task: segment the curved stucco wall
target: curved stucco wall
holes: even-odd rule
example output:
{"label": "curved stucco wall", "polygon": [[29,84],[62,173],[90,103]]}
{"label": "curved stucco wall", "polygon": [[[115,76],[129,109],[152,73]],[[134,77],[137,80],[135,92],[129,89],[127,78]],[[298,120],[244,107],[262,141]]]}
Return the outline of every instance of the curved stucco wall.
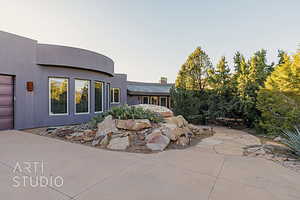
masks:
{"label": "curved stucco wall", "polygon": [[114,64],[113,60],[103,55],[87,50],[76,48],[63,46],[44,44],[37,44],[37,59],[36,64],[40,65],[55,66],[62,66],[67,67],[84,69],[96,71],[108,74],[108,75],[113,76],[114,70]]}

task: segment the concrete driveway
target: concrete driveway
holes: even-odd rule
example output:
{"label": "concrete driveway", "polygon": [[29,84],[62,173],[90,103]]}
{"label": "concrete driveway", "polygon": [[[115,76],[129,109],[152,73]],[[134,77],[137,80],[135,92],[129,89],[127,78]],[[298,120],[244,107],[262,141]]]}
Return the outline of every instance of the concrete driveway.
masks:
{"label": "concrete driveway", "polygon": [[[0,132],[0,191],[1,199],[12,200],[26,199],[61,200],[75,199],[82,200],[121,200],[153,200],[164,199],[181,200],[185,199],[206,200],[251,200],[255,199],[264,200],[300,200],[300,175],[292,171],[267,160],[241,156],[241,148],[246,142],[257,143],[256,138],[238,131],[227,131],[217,130],[218,134],[194,147],[184,150],[172,150],[155,154],[140,154],[106,151],[82,145],[70,143],[54,139],[17,131],[6,131]],[[50,184],[46,187],[32,187],[28,180],[32,180],[42,174],[49,180],[53,177],[63,177],[63,184]],[[28,170],[28,163],[36,162],[36,170]],[[39,163],[43,163],[43,171],[39,167]],[[21,182],[25,176],[27,181]]]}

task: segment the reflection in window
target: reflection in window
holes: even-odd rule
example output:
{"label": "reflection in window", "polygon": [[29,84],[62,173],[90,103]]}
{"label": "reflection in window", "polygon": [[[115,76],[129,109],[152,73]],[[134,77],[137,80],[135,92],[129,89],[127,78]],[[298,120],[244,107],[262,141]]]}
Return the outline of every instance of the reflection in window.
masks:
{"label": "reflection in window", "polygon": [[120,89],[118,88],[112,88],[111,91],[111,96],[110,94],[111,98],[111,103],[120,103]]}
{"label": "reflection in window", "polygon": [[75,80],[75,110],[76,108],[75,113],[79,114],[84,113],[89,113],[90,103],[89,95],[90,81],[86,80]]}
{"label": "reflection in window", "polygon": [[164,106],[167,107],[167,97],[160,97],[160,106]]}
{"label": "reflection in window", "polygon": [[59,115],[68,114],[68,79],[62,78],[49,78],[49,107],[50,115]]}
{"label": "reflection in window", "polygon": [[149,104],[149,97],[148,96],[144,96],[142,97],[143,101],[142,103],[145,104]]}
{"label": "reflection in window", "polygon": [[158,97],[156,96],[152,96],[150,100],[151,101],[150,104],[157,105],[158,105]]}
{"label": "reflection in window", "polygon": [[103,110],[103,83],[101,82],[95,82],[95,112],[102,112]]}

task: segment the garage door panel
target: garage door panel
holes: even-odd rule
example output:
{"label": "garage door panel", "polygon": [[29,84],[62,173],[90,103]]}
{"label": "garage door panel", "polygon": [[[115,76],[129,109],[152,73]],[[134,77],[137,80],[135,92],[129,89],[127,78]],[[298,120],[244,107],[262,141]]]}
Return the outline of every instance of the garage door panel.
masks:
{"label": "garage door panel", "polygon": [[3,84],[8,84],[12,85],[13,84],[13,80],[11,76],[8,76],[0,75],[0,82],[1,86]]}
{"label": "garage door panel", "polygon": [[13,97],[11,96],[1,96],[0,94],[0,107],[3,106],[13,106]]}
{"label": "garage door panel", "polygon": [[13,128],[13,120],[10,118],[1,118],[0,116],[0,130],[3,129],[1,130],[9,129]]}
{"label": "garage door panel", "polygon": [[13,127],[14,112],[13,107],[13,89],[14,87],[13,82],[13,78],[12,76],[8,76],[0,75],[0,130],[8,129],[12,129]]}
{"label": "garage door panel", "polygon": [[3,116],[12,117],[13,113],[13,108],[11,107],[0,107],[0,120],[2,115]]}
{"label": "garage door panel", "polygon": [[13,90],[12,89],[13,85],[1,85],[0,83],[0,95],[13,95]]}

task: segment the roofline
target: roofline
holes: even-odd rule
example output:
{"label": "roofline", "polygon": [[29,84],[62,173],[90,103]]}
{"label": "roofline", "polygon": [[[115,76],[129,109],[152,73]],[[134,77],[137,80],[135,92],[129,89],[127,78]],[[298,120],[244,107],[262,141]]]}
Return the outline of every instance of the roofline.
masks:
{"label": "roofline", "polygon": [[127,90],[128,94],[133,96],[137,95],[148,96],[157,96],[155,95],[162,96],[170,96],[170,93],[160,92],[138,92],[134,91],[134,92]]}
{"label": "roofline", "polygon": [[130,85],[139,85],[137,84],[144,85],[151,85],[166,86],[172,86],[176,84],[174,83],[168,83],[164,84],[160,83],[148,82],[139,82],[131,81],[127,81],[127,84]]}

